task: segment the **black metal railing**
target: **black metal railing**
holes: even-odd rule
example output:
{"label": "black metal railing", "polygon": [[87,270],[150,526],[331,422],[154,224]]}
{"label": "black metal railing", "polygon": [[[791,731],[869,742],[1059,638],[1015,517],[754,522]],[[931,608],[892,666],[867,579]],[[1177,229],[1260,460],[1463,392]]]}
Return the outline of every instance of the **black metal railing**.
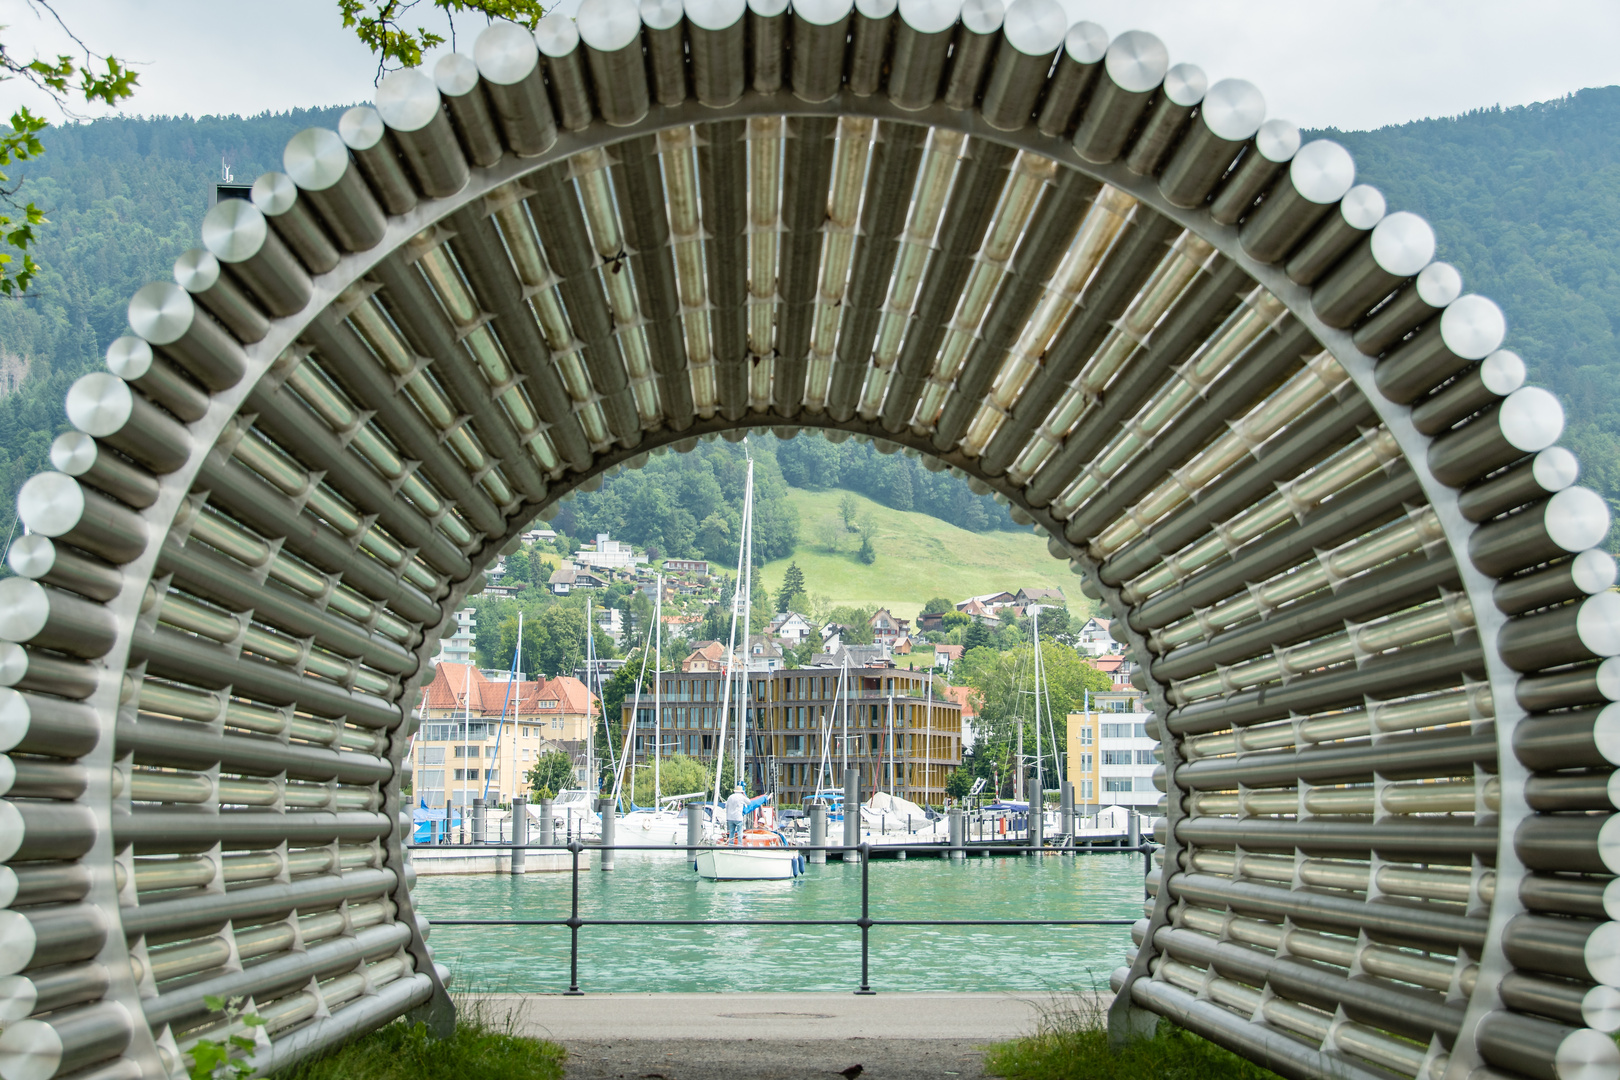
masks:
{"label": "black metal railing", "polygon": [[[580,854],[589,852],[648,851],[668,853],[685,852],[687,859],[701,851],[737,850],[734,846],[721,844],[625,845],[584,844],[575,838],[564,844],[515,844],[504,841],[457,844],[412,844],[406,850],[461,851],[478,852],[494,857],[515,852],[568,852],[571,856],[571,909],[567,918],[428,918],[434,927],[566,926],[570,932],[570,978],[566,996],[579,996],[579,952],[580,930],[587,927],[703,927],[738,926],[801,927],[855,927],[860,933],[860,981],[855,995],[875,995],[870,985],[870,932],[874,927],[1027,926],[1056,927],[1095,926],[1132,926],[1138,919],[1052,919],[908,919],[872,917],[870,899],[871,844],[794,846],[785,850],[796,852],[825,852],[830,856],[857,853],[861,873],[860,914],[851,918],[792,919],[768,918],[587,918],[580,915]],[[996,846],[997,854],[1143,854],[1144,879],[1151,868],[1154,845],[1146,842],[1136,845],[1074,847]],[[884,854],[905,852],[967,857],[983,843],[969,840],[963,847],[940,844],[881,845]]]}

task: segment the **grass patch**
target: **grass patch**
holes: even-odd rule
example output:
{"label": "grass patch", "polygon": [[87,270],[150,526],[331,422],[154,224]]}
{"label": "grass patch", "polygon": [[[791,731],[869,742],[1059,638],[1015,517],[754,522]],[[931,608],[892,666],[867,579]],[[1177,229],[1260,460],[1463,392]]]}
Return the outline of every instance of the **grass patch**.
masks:
{"label": "grass patch", "polygon": [[1278,1080],[1275,1074],[1163,1019],[1153,1037],[1137,1039],[1117,1050],[1109,1045],[1105,1006],[1084,1002],[1044,1014],[1036,1034],[990,1047],[986,1055],[986,1072],[1010,1080]]}
{"label": "grass patch", "polygon": [[349,1041],[331,1053],[275,1074],[274,1080],[561,1080],[566,1051],[557,1044],[517,1035],[510,1028],[499,1030],[477,1019],[460,1020],[452,1037],[438,1041],[430,1036],[425,1025],[398,1021]]}
{"label": "grass patch", "polygon": [[[969,596],[1005,590],[1015,592],[1021,587],[1061,587],[1073,615],[1092,610],[1094,604],[1079,592],[1079,579],[1049,553],[1045,541],[1028,530],[976,533],[923,513],[892,510],[860,495],[853,495],[861,513],[872,522],[877,559],[866,565],[858,559],[859,535],[843,532],[838,503],[849,493],[839,490],[815,492],[789,487],[788,498],[800,515],[800,540],[793,556],[767,563],[757,577],[775,597],[790,561],[796,561],[805,574],[808,591],[837,605],[882,605],[901,618],[914,619],[927,599],[940,595],[957,602]],[[831,550],[822,538],[823,526],[832,523],[839,549]]]}

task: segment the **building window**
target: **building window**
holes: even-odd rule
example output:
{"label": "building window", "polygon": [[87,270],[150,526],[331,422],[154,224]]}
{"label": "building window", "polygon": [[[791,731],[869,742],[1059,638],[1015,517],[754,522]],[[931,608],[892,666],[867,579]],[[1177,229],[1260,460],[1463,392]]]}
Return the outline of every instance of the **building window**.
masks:
{"label": "building window", "polygon": [[444,770],[439,768],[434,770],[423,770],[418,772],[416,778],[417,785],[425,789],[433,788],[442,789],[444,782]]}
{"label": "building window", "polygon": [[1150,777],[1135,777],[1135,791],[1150,792],[1158,790]]}
{"label": "building window", "polygon": [[1089,746],[1093,744],[1093,733],[1091,727],[1084,727],[1080,729],[1080,745]]}
{"label": "building window", "polygon": [[1129,750],[1106,750],[1102,750],[1102,762],[1103,766],[1118,765],[1133,765],[1133,752]]}
{"label": "building window", "polygon": [[1080,770],[1083,772],[1090,772],[1093,768],[1093,754],[1086,753],[1080,756]]}
{"label": "building window", "polygon": [[443,765],[445,761],[445,747],[427,747],[418,747],[417,760],[420,765]]}
{"label": "building window", "polygon": [[1083,801],[1089,801],[1094,797],[1093,790],[1093,781],[1088,779],[1081,782],[1081,797]]}
{"label": "building window", "polygon": [[1156,764],[1153,750],[1140,749],[1136,751],[1136,764],[1141,765],[1151,765]]}
{"label": "building window", "polygon": [[1131,777],[1105,777],[1103,782],[1105,792],[1129,792],[1133,790],[1133,782]]}

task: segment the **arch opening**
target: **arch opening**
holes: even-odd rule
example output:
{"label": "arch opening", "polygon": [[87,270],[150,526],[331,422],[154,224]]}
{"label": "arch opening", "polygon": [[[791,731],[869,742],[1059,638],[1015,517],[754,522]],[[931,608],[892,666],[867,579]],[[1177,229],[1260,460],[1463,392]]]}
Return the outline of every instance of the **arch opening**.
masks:
{"label": "arch opening", "polygon": [[398,72],[333,132],[302,132],[249,200],[215,206],[171,282],[142,288],[103,372],[75,384],[52,472],[29,481],[0,607],[8,781],[0,937],[18,995],[0,1044],[0,1077],[63,1075],[118,1059],[119,1076],[177,1076],[187,1041],[210,1029],[202,994],[245,994],[271,1019],[270,1068],[412,1009],[444,1006],[444,978],[412,908],[397,779],[429,646],[488,561],[549,504],[658,448],[737,431],[817,429],[898,445],[997,494],[1109,605],[1147,679],[1163,755],[1167,821],[1152,905],[1114,987],[1121,1034],[1151,1011],[1294,1075],[1620,1075],[1610,942],[1612,700],[1620,635],[1603,502],[1576,485],[1555,400],[1525,382],[1499,310],[1434,259],[1433,231],[1362,184],[1343,149],[1265,116],[1258,90],[1177,65],[1151,35],[1070,26],[1050,0],[978,5],[935,26],[935,10],[722,11],[588,0],[577,23],[548,15],[538,36],[500,24],[439,70]]}

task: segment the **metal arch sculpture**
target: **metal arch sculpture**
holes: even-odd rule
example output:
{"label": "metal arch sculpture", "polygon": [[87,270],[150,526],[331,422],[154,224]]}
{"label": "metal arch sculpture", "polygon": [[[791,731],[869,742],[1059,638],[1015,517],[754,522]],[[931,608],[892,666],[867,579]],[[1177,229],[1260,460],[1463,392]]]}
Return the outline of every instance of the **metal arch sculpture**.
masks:
{"label": "metal arch sculpture", "polygon": [[245,200],[211,209],[200,248],[130,302],[131,329],[69,394],[70,433],[19,497],[26,525],[0,590],[0,856],[0,1080],[179,1077],[189,1042],[218,1030],[203,995],[241,995],[267,1022],[266,1070],[409,1011],[449,1006],[415,910],[396,780],[431,642],[497,551],[553,502],[665,447],[748,429],[876,438],[996,492],[1106,601],[1147,673],[1165,765],[1166,844],[1129,965],[1114,973],[1118,1030],[1159,1013],[1292,1077],[1619,1076],[1618,846],[1611,822],[1620,621],[1603,501],[1574,483],[1557,401],[1528,386],[1494,303],[1462,292],[1421,219],[1386,209],[1341,148],[1270,120],[1254,87],[1175,65],[1152,35],[1069,24],[1054,0],[872,2],[585,0],[577,23],[549,15],[536,35],[500,24],[433,70],[395,73],[334,132],[304,131]]}

